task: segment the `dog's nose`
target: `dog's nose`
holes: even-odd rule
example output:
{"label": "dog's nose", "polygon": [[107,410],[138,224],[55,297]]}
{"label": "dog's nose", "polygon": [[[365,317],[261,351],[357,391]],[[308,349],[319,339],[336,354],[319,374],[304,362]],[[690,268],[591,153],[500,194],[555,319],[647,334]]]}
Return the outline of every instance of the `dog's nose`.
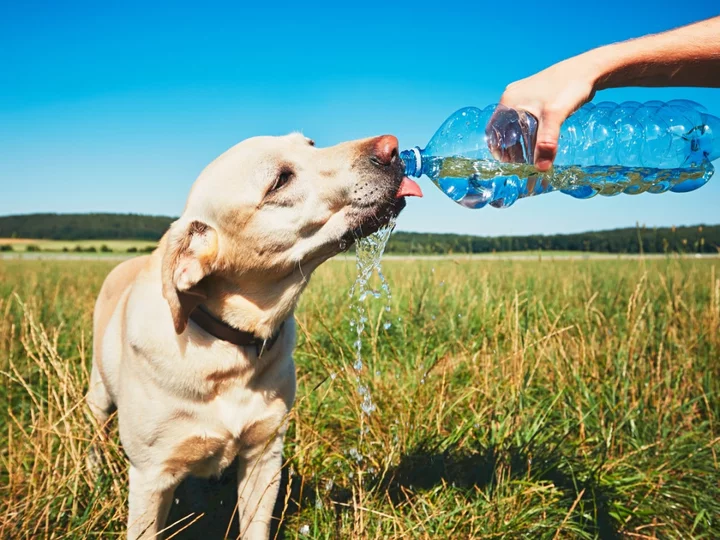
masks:
{"label": "dog's nose", "polygon": [[372,149],[372,158],[382,165],[391,165],[393,161],[398,155],[398,140],[395,136],[389,135],[384,135],[377,138]]}

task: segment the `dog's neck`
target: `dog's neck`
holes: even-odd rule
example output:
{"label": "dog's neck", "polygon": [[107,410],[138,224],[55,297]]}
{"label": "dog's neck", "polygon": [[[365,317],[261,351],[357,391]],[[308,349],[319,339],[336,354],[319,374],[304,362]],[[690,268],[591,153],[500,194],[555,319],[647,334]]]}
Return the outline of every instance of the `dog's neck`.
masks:
{"label": "dog's neck", "polygon": [[233,327],[248,332],[265,339],[270,338],[284,321],[292,315],[300,295],[307,284],[306,278],[299,272],[294,272],[288,276],[278,281],[265,283],[249,279],[232,283],[222,280],[213,281],[209,288],[210,294],[205,304],[211,313]]}

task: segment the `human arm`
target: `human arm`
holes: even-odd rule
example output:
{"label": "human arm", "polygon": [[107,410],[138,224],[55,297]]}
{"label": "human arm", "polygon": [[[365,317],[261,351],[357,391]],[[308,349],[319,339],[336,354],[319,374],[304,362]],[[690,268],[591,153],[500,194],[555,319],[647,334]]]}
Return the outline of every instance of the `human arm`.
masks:
{"label": "human arm", "polygon": [[542,172],[550,168],[557,152],[560,128],[564,120],[584,103],[592,99],[596,91],[611,88],[630,86],[693,86],[720,87],[720,16],[666,32],[600,47],[558,63],[532,76],[508,85],[499,103],[511,108],[528,111],[538,119],[539,123],[534,154],[535,166]]}

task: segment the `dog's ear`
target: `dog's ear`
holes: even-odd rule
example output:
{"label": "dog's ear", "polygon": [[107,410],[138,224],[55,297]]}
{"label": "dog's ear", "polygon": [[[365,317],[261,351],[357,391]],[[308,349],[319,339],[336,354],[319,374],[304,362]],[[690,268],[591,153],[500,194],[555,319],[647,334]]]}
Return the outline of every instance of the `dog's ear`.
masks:
{"label": "dog's ear", "polygon": [[162,262],[162,283],[163,295],[168,302],[177,334],[181,334],[185,330],[191,312],[208,297],[203,279],[211,273],[216,262],[218,249],[216,230],[205,223],[195,220],[189,222],[180,220],[172,225],[168,234],[166,246]]}

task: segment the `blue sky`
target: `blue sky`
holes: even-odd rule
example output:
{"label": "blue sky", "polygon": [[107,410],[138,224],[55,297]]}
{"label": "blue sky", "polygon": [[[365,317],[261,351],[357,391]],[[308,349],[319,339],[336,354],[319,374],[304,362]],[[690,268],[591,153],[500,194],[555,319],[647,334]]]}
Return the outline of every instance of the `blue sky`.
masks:
{"label": "blue sky", "polygon": [[[0,213],[108,211],[179,215],[191,184],[205,164],[244,137],[301,130],[323,147],[345,140],[386,133],[397,134],[402,147],[423,146],[450,112],[467,105],[483,106],[497,101],[506,85],[567,57],[606,43],[672,28],[720,13],[716,0],[679,1],[523,2],[365,2],[358,3],[258,2],[247,8],[244,2],[3,2],[0,6]],[[556,193],[520,202],[510,209],[467,210],[452,203],[424,178],[425,199],[411,200],[398,225],[403,230],[457,232],[483,235],[567,232],[643,224],[652,225],[720,223],[720,174],[701,190],[691,194],[603,198],[579,201]],[[640,89],[603,91],[595,100],[692,98],[720,115],[720,89]]]}

